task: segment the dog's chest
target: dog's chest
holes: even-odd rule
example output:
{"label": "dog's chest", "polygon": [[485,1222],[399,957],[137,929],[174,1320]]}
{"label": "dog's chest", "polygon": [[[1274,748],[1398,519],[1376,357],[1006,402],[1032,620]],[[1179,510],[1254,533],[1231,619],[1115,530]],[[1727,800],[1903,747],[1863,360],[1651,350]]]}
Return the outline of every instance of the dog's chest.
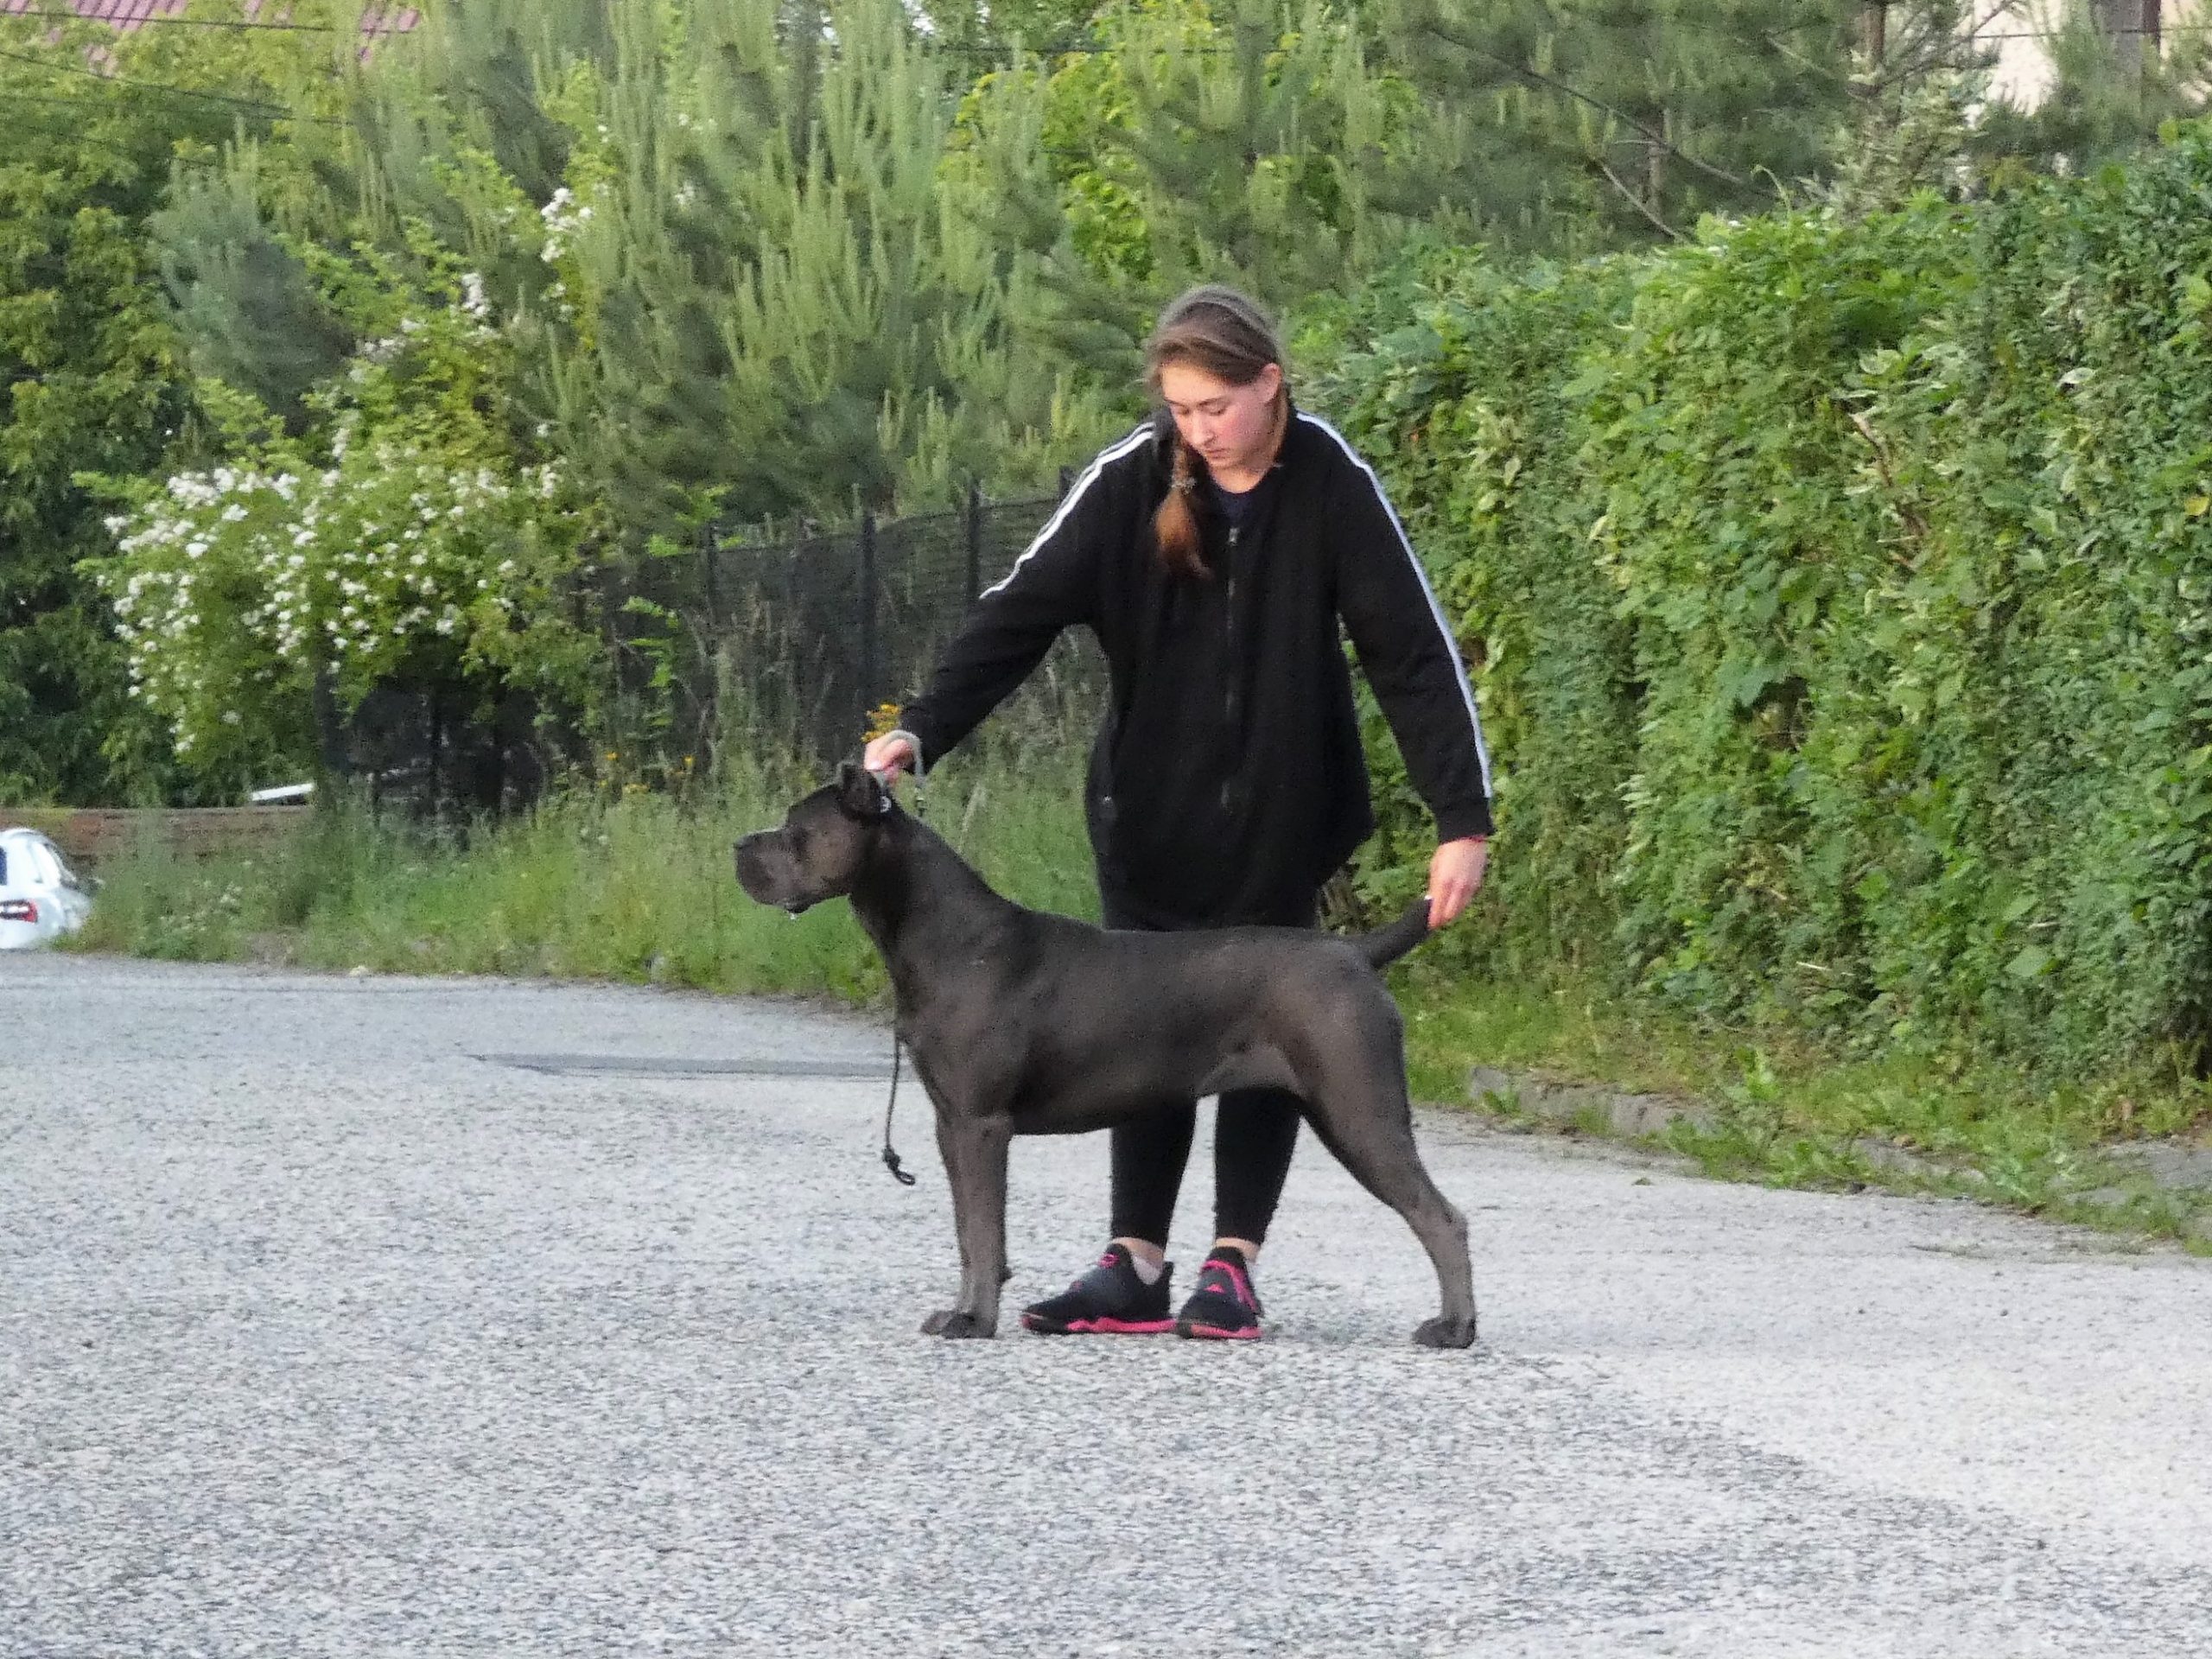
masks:
{"label": "dog's chest", "polygon": [[1014,1047],[1001,999],[969,988],[948,991],[940,985],[909,987],[894,980],[897,1032],[934,1095],[943,1088],[963,1089],[1003,1070]]}

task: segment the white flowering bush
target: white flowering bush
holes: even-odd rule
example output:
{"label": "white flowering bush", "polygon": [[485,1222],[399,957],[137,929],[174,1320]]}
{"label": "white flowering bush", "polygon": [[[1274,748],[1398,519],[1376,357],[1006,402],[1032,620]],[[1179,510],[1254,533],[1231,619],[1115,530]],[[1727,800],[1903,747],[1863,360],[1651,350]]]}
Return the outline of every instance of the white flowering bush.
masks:
{"label": "white flowering bush", "polygon": [[533,459],[504,414],[503,341],[480,276],[451,269],[427,245],[414,251],[435,273],[427,285],[401,281],[396,262],[359,252],[326,285],[346,299],[365,339],[337,383],[311,398],[321,419],[308,437],[242,439],[258,411],[232,391],[208,389],[236,440],[225,463],[124,490],[134,509],[109,519],[118,552],[89,566],[110,600],[130,656],[130,689],[170,725],[178,755],[202,774],[239,777],[312,758],[314,680],[325,671],[342,706],[354,706],[377,683],[518,683],[560,695],[580,680],[590,645],[568,621],[563,590],[594,523],[557,461]]}

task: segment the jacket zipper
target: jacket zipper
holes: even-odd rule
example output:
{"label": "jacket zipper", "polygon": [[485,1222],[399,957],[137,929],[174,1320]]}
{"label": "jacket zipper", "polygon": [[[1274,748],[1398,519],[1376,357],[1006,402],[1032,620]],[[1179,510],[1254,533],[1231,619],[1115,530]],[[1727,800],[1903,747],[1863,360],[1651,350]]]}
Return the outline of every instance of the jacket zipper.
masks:
{"label": "jacket zipper", "polygon": [[[1224,728],[1233,735],[1237,725],[1236,690],[1239,677],[1236,653],[1236,556],[1240,529],[1232,524],[1229,531],[1227,558],[1228,570],[1224,595],[1224,649],[1226,672],[1224,696]],[[1224,813],[1233,810],[1234,776],[1223,779],[1220,791],[1221,807]]]}
{"label": "jacket zipper", "polygon": [[1235,721],[1235,690],[1236,680],[1236,620],[1235,609],[1236,593],[1236,554],[1240,533],[1238,527],[1232,525],[1228,533],[1228,573],[1224,599],[1224,642],[1227,652],[1229,672],[1224,690],[1224,715],[1233,729]]}

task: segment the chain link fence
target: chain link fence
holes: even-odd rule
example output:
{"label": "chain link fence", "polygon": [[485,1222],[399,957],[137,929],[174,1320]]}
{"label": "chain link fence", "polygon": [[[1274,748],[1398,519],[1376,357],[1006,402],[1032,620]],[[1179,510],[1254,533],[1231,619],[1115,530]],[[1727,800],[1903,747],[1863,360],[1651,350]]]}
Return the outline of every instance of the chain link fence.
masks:
{"label": "chain link fence", "polygon": [[[876,707],[905,700],[924,686],[938,655],[980,591],[1003,576],[1057,508],[1060,495],[992,502],[973,490],[961,509],[881,521],[869,515],[842,529],[760,543],[716,527],[679,552],[643,559],[611,572],[602,594],[613,696],[610,740],[668,760],[704,765],[733,743],[796,753],[823,766],[855,753]],[[1042,722],[1059,734],[1093,727],[1103,696],[1104,664],[1089,635],[1064,636],[994,726],[1023,731]]]}

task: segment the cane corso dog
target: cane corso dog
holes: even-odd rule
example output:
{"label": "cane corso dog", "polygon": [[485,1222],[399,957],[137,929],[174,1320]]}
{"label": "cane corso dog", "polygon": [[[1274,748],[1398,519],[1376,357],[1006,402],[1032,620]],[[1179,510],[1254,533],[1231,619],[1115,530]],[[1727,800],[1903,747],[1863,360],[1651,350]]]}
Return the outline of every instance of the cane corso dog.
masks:
{"label": "cane corso dog", "polygon": [[792,804],[781,827],[744,836],[734,847],[737,879],[751,898],[794,912],[844,895],[886,962],[895,994],[897,1029],[935,1106],[938,1141],[951,1190],[963,1273],[957,1305],[931,1316],[922,1329],[947,1338],[995,1335],[1004,1270],[1003,1217],[1010,1136],[1092,1131],[1169,1101],[1257,1085],[1294,1091],[1318,1139],[1370,1193],[1402,1216],[1427,1252],[1440,1281],[1442,1310],[1413,1333],[1424,1346],[1467,1347],[1478,1327],[1465,1224],[1423,1168],[1412,1131],[1399,1013],[1376,969],[1411,950],[1427,931],[1425,899],[1387,927],[1357,939],[1290,928],[1246,926],[1175,932],[1111,931],[1020,906],[999,895],[932,830],[903,810],[875,774],[847,762],[835,780]]}

